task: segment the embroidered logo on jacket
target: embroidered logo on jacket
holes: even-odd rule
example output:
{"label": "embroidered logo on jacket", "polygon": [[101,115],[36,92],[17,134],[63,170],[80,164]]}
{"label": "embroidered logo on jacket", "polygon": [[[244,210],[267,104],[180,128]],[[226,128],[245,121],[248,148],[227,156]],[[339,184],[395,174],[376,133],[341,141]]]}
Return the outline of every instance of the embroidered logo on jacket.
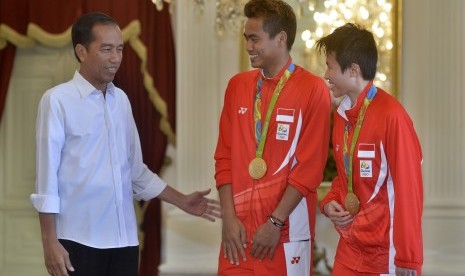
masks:
{"label": "embroidered logo on jacket", "polygon": [[240,107],[238,111],[239,114],[245,114],[247,110],[247,108],[245,107]]}
{"label": "embroidered logo on jacket", "polygon": [[300,260],[301,257],[299,256],[295,257],[292,257],[291,264],[298,264]]}
{"label": "embroidered logo on jacket", "polygon": [[368,178],[372,177],[372,161],[370,160],[360,160],[360,177],[364,178]]}
{"label": "embroidered logo on jacket", "polygon": [[289,131],[290,125],[288,124],[283,124],[279,123],[277,127],[276,139],[279,140],[285,140],[287,141],[289,137]]}

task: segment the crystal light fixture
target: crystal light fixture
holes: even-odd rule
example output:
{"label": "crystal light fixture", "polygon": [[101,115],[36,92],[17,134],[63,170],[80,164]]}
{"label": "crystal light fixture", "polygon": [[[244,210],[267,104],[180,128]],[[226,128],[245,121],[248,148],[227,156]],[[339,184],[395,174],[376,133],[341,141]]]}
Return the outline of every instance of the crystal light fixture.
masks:
{"label": "crystal light fixture", "polygon": [[[215,0],[216,11],[215,24],[215,28],[218,35],[222,35],[229,31],[238,31],[242,27],[245,20],[243,13],[243,8],[245,4],[249,0]],[[157,9],[158,10],[162,10],[164,6],[164,3],[175,4],[175,0],[152,0]],[[205,5],[205,0],[194,0],[197,10],[198,11],[203,12]],[[179,0],[177,4],[183,3]]]}
{"label": "crystal light fixture", "polygon": [[216,30],[219,35],[223,35],[226,31],[231,30],[237,32],[242,28],[245,21],[245,17],[243,13],[243,9],[248,0],[216,0],[216,17],[215,22]]}
{"label": "crystal light fixture", "polygon": [[[157,10],[162,10],[164,6],[164,2],[168,4],[174,4],[175,0],[152,0],[153,4],[155,5]],[[195,2],[197,9],[202,12],[204,8],[204,0],[188,0]]]}

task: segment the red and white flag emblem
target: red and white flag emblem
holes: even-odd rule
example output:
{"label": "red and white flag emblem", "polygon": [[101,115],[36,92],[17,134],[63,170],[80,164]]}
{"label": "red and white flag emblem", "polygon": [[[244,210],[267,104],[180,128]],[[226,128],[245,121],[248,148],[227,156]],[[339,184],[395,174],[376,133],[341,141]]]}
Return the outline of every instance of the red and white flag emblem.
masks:
{"label": "red and white flag emblem", "polygon": [[358,152],[357,156],[360,158],[375,158],[375,146],[374,144],[370,144],[360,143],[358,147]]}
{"label": "red and white flag emblem", "polygon": [[279,122],[284,122],[293,123],[294,119],[294,109],[290,109],[278,108],[277,111],[276,121]]}

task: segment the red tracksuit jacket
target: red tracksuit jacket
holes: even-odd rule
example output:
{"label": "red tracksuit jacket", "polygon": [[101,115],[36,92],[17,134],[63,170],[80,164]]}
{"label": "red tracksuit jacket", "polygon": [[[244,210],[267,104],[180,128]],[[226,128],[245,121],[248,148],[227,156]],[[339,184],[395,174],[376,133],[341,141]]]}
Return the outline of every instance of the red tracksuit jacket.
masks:
{"label": "red tracksuit jacket", "polygon": [[[296,65],[295,71],[285,85],[278,99],[272,114],[263,155],[268,167],[265,176],[258,180],[252,179],[248,172],[248,167],[256,152],[254,118],[254,103],[257,81],[261,74],[259,70],[254,70],[237,74],[230,81],[226,90],[223,109],[220,120],[220,132],[215,154],[216,166],[215,178],[217,187],[226,184],[232,184],[232,188],[236,214],[247,230],[248,240],[252,237],[257,229],[275,209],[287,185],[292,185],[304,195],[304,199],[293,211],[282,230],[281,242],[305,240],[313,239],[316,213],[316,190],[322,181],[324,168],[327,157],[327,147],[329,143],[329,129],[331,101],[329,91],[323,80]],[[262,120],[264,120],[274,90],[281,76],[291,61],[291,60],[274,79],[264,79],[262,87]]]}
{"label": "red tracksuit jacket", "polygon": [[[423,192],[421,167],[422,157],[421,147],[411,120],[407,113],[398,101],[378,87],[377,93],[367,110],[353,156],[353,189],[361,203],[360,210],[351,224],[343,229],[337,229],[341,236],[336,255],[337,261],[356,271],[375,273],[395,273],[395,266],[416,269],[420,272],[423,260],[422,227]],[[328,201],[334,200],[343,205],[348,189],[343,156],[343,139],[346,122],[350,123],[349,136],[349,148],[360,108],[371,84],[370,82],[358,98],[355,106],[351,108],[350,98],[346,97],[335,113],[332,139],[338,175],[334,180],[330,191],[321,203],[321,211]]]}

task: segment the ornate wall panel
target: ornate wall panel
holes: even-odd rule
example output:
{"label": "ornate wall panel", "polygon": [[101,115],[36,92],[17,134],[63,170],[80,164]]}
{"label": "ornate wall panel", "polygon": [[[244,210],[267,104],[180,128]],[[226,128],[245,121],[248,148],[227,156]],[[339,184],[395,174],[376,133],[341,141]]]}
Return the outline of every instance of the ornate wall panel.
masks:
{"label": "ornate wall panel", "polygon": [[431,0],[404,1],[403,76],[403,102],[411,115],[421,140],[424,157],[423,167],[425,204],[424,217],[424,240],[425,254],[424,275],[462,275],[465,270],[465,242],[461,238],[465,229],[465,187],[464,183],[465,175],[465,113],[463,107],[465,103],[464,89],[465,59],[463,52],[465,48],[465,35],[464,24],[465,2],[458,0],[445,1]]}

